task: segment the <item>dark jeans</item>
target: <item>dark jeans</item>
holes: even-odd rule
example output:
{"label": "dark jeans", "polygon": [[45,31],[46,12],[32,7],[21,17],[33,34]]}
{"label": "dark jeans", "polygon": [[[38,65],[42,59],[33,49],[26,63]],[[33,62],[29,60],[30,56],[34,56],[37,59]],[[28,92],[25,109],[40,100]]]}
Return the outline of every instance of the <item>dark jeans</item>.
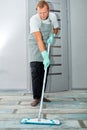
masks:
{"label": "dark jeans", "polygon": [[[33,98],[36,99],[40,99],[41,97],[43,84],[44,72],[44,67],[43,62],[31,62],[30,65],[31,69],[32,83],[32,84]],[[46,88],[46,83],[45,85],[45,90]]]}

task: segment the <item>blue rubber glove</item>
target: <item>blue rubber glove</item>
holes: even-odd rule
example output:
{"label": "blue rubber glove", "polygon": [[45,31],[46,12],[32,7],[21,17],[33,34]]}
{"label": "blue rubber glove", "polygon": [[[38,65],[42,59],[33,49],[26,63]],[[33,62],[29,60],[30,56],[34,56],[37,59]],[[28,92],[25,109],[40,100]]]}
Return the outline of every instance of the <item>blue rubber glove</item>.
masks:
{"label": "blue rubber glove", "polygon": [[47,51],[46,50],[42,52],[41,52],[43,59],[44,69],[45,69],[50,65],[50,61],[49,56]]}
{"label": "blue rubber glove", "polygon": [[55,33],[54,35],[52,32],[47,40],[47,44],[53,44],[54,42]]}

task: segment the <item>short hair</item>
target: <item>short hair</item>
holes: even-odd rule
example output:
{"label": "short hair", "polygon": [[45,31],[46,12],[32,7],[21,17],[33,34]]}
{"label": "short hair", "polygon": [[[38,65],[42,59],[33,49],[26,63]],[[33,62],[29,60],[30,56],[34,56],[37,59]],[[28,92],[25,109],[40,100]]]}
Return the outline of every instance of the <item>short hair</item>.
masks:
{"label": "short hair", "polygon": [[37,3],[36,10],[38,7],[42,9],[44,6],[48,6],[47,7],[49,11],[49,5],[45,0],[41,0]]}

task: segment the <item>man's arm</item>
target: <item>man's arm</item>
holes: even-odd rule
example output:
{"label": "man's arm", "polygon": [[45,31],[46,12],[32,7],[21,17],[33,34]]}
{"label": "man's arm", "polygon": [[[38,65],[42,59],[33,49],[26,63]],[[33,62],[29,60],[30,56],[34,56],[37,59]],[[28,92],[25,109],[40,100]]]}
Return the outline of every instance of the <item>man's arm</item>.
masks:
{"label": "man's arm", "polygon": [[56,34],[58,33],[58,28],[53,28],[53,33]]}
{"label": "man's arm", "polygon": [[45,45],[42,39],[42,36],[40,31],[35,32],[33,33],[36,39],[39,49],[41,52],[45,50],[46,50]]}
{"label": "man's arm", "polygon": [[42,35],[41,35],[40,31],[35,32],[33,33],[35,37],[40,51],[43,58],[44,69],[48,67],[50,65],[50,61],[48,52],[46,50],[45,45],[42,39]]}
{"label": "man's arm", "polygon": [[47,44],[51,44],[51,46],[54,42],[55,35],[58,33],[58,28],[53,28],[53,32],[52,32],[47,40]]}

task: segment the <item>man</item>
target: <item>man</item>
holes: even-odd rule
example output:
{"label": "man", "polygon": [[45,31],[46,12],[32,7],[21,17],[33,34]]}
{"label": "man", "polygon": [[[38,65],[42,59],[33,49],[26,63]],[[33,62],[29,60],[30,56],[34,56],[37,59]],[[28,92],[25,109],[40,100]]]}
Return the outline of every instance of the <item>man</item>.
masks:
{"label": "man", "polygon": [[[54,42],[54,38],[55,36],[58,32],[58,23],[56,15],[54,13],[50,12],[49,6],[47,2],[43,0],[42,0],[38,2],[37,7],[37,14],[36,14],[30,18],[30,29],[29,44],[30,60],[31,73],[32,79],[32,83],[33,97],[33,101],[31,102],[31,106],[36,106],[40,102],[42,90],[43,82],[44,73],[44,69],[49,67],[50,63],[49,54],[48,56],[47,48],[48,44],[52,44]],[[50,100],[44,97],[43,101],[50,102]]]}

